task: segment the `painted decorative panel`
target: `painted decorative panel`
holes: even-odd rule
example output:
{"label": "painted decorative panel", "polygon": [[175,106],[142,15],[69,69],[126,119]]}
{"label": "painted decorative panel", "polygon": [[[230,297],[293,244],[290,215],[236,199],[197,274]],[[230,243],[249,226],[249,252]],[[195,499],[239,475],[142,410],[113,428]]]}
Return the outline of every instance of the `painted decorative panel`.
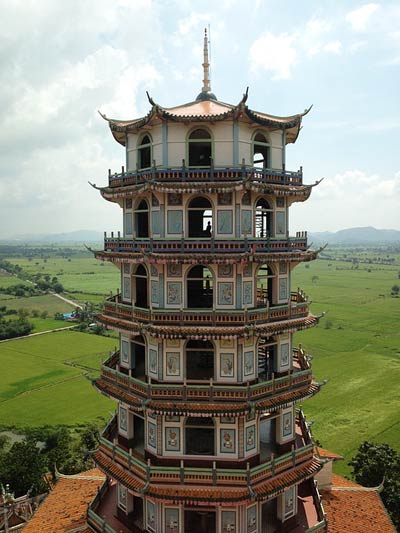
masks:
{"label": "painted decorative panel", "polygon": [[179,509],[177,508],[165,508],[165,532],[168,533],[175,533],[179,532],[180,528],[179,519]]}
{"label": "painted decorative panel", "polygon": [[167,276],[170,277],[180,277],[182,274],[182,265],[180,264],[176,264],[172,263],[167,265]]}
{"label": "painted decorative panel", "polygon": [[129,299],[130,301],[131,295],[131,281],[129,277],[124,277],[123,280],[123,298],[125,299]]}
{"label": "painted decorative panel", "polygon": [[181,235],[183,231],[183,215],[182,211],[174,210],[167,210],[167,228],[169,234],[177,234]]}
{"label": "painted decorative panel", "polygon": [[253,346],[254,342],[254,338],[252,337],[246,337],[244,341],[244,346],[247,347]]}
{"label": "painted decorative panel", "polygon": [[166,346],[172,348],[179,348],[180,346],[180,340],[178,339],[167,339],[166,342]]}
{"label": "painted decorative panel", "polygon": [[132,198],[127,198],[125,201],[125,205],[126,209],[132,209],[133,201],[132,203]]}
{"label": "painted decorative panel", "polygon": [[155,374],[158,372],[158,354],[156,350],[151,348],[149,350],[149,372]]}
{"label": "painted decorative panel", "polygon": [[127,489],[122,485],[118,483],[118,506],[123,509],[126,510],[127,506]]}
{"label": "painted decorative panel", "polygon": [[284,366],[288,366],[290,361],[288,360],[290,359],[289,355],[289,344],[287,343],[283,344],[281,344],[280,349],[280,363],[282,367]]}
{"label": "painted decorative panel", "polygon": [[242,205],[250,206],[251,204],[251,193],[252,192],[249,191],[245,192],[242,198]]}
{"label": "painted decorative panel", "polygon": [[219,234],[232,234],[233,230],[233,210],[217,210],[217,230]]}
{"label": "painted decorative panel", "polygon": [[234,340],[232,339],[226,339],[224,338],[220,340],[220,344],[221,348],[233,348],[234,346]]}
{"label": "painted decorative panel", "polygon": [[151,501],[147,500],[146,503],[146,516],[147,528],[155,532],[156,528],[156,513],[155,504]]}
{"label": "painted decorative panel", "polygon": [[160,212],[158,211],[152,211],[151,215],[152,219],[152,230],[154,234],[160,234]]}
{"label": "painted decorative panel", "polygon": [[234,354],[232,353],[221,353],[220,356],[220,377],[233,377],[234,375]]}
{"label": "painted decorative panel", "polygon": [[253,283],[250,281],[244,281],[243,284],[243,304],[246,305],[251,305],[253,297]]}
{"label": "painted decorative panel", "polygon": [[128,364],[129,362],[129,342],[125,341],[126,340],[121,340],[121,362],[124,363]]}
{"label": "painted decorative panel", "polygon": [[169,376],[179,376],[180,374],[180,353],[178,352],[167,352],[166,355],[166,375]]}
{"label": "painted decorative panel", "polygon": [[279,274],[286,274],[287,272],[287,263],[281,262],[279,264]]}
{"label": "painted decorative panel", "polygon": [[225,264],[223,264],[218,266],[218,273],[219,277],[227,277],[229,278],[233,276],[233,265]]}
{"label": "painted decorative panel", "polygon": [[244,375],[247,376],[254,374],[254,352],[252,351],[245,351],[244,354]]}
{"label": "painted decorative panel", "polygon": [[125,216],[125,234],[130,235],[132,235],[133,231],[133,226],[132,213],[126,213]]}
{"label": "painted decorative panel", "polygon": [[232,193],[230,192],[224,192],[222,193],[218,193],[218,205],[223,205],[221,206],[228,205],[232,205]]}
{"label": "painted decorative panel", "polygon": [[180,428],[178,427],[168,427],[166,428],[165,429],[165,449],[168,451],[180,451]]}
{"label": "painted decorative panel", "polygon": [[280,278],[279,281],[279,299],[282,300],[286,300],[287,298],[287,278]]}
{"label": "painted decorative panel", "polygon": [[236,429],[228,429],[222,428],[224,429],[220,429],[220,453],[236,453],[235,439],[236,439]]}
{"label": "painted decorative panel", "polygon": [[168,193],[168,205],[173,206],[178,206],[182,205],[182,194],[180,193]]}
{"label": "painted decorative panel", "polygon": [[235,424],[235,418],[233,417],[221,417],[220,420],[221,424]]}
{"label": "painted decorative panel", "polygon": [[255,533],[257,530],[257,504],[247,508],[247,533]]}
{"label": "painted decorative panel", "polygon": [[295,511],[295,503],[294,498],[295,494],[294,491],[294,487],[291,487],[285,491],[284,494],[284,517],[287,518],[293,515]]}
{"label": "painted decorative panel", "polygon": [[157,207],[159,206],[159,202],[157,198],[154,194],[152,194],[151,199],[152,208],[153,207]]}
{"label": "painted decorative panel", "polygon": [[246,452],[253,450],[256,448],[256,427],[255,425],[251,425],[246,428],[246,437],[245,435],[246,441],[245,440],[246,447]]}
{"label": "painted decorative panel", "polygon": [[277,212],[276,215],[276,234],[284,234],[286,233],[285,222],[285,213],[283,212]]}
{"label": "painted decorative panel", "polygon": [[124,263],[123,266],[123,273],[127,275],[130,275],[130,264],[128,263]]}
{"label": "painted decorative panel", "polygon": [[243,277],[252,277],[252,267],[250,263],[247,263],[244,268],[243,271]]}
{"label": "painted decorative panel", "polygon": [[283,197],[279,197],[276,199],[276,203],[277,207],[285,207],[285,199]]}
{"label": "painted decorative panel", "polygon": [[168,422],[179,422],[180,420],[180,416],[178,415],[166,415],[165,417],[165,421]]}
{"label": "painted decorative panel", "polygon": [[236,533],[237,529],[236,528],[236,513],[233,511],[221,511],[221,529],[222,533]]}
{"label": "painted decorative panel", "polygon": [[127,431],[127,426],[128,422],[127,420],[128,416],[128,412],[127,409],[121,406],[119,406],[119,428],[124,431]]}
{"label": "painted decorative panel", "polygon": [[151,268],[151,276],[154,277],[158,277],[158,269],[152,264],[150,268]]}
{"label": "painted decorative panel", "polygon": [[155,304],[158,304],[159,302],[159,285],[158,281],[152,280],[151,283],[151,302]]}
{"label": "painted decorative panel", "polygon": [[284,437],[291,436],[293,432],[292,423],[292,413],[293,412],[289,411],[283,414],[282,421],[282,436]]}
{"label": "painted decorative panel", "polygon": [[241,230],[242,234],[250,234],[251,236],[252,230],[252,211],[250,210],[242,210],[242,222],[241,220],[242,225]]}
{"label": "painted decorative panel", "polygon": [[233,303],[233,282],[218,282],[218,305],[232,305]]}
{"label": "painted decorative panel", "polygon": [[182,283],[180,282],[167,282],[167,302],[168,304],[177,305],[181,304],[182,300]]}
{"label": "painted decorative panel", "polygon": [[151,422],[148,422],[147,440],[148,446],[153,447],[151,448],[156,448],[157,444],[156,425]]}

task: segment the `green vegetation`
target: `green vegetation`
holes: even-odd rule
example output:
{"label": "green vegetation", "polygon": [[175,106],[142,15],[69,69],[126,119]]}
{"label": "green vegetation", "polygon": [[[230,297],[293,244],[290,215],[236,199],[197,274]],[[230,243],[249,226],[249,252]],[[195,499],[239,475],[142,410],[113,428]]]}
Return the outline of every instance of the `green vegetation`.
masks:
{"label": "green vegetation", "polygon": [[[315,356],[312,363],[314,372],[319,383],[328,378],[328,384],[313,398],[304,402],[303,408],[309,419],[314,419],[313,433],[323,446],[344,456],[345,460],[335,464],[337,471],[342,474],[350,474],[346,463],[356,451],[361,442],[367,439],[386,443],[400,450],[400,424],[398,413],[400,394],[398,386],[400,375],[400,360],[399,299],[391,297],[391,289],[398,273],[399,265],[366,264],[361,266],[353,261],[349,262],[334,260],[330,256],[329,260],[319,260],[309,264],[299,265],[294,271],[292,287],[301,286],[313,302],[311,309],[314,314],[329,312],[317,328],[296,334],[295,341],[302,343],[307,352]],[[312,282],[316,275],[319,283]]]}

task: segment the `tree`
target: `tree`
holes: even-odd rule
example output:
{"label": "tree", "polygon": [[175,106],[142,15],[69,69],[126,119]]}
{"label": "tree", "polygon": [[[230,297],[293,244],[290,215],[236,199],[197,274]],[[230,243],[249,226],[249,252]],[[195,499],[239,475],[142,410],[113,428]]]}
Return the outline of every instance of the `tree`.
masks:
{"label": "tree", "polygon": [[382,500],[386,507],[392,520],[397,528],[400,529],[400,454],[387,444],[375,444],[371,442],[365,441],[360,446],[357,453],[349,463],[353,468],[352,472],[357,482],[364,486],[371,487],[378,486],[384,479],[384,486],[381,495]]}
{"label": "tree", "polygon": [[320,278],[316,275],[315,275],[313,276],[312,277],[312,283],[316,283],[319,279]]}
{"label": "tree", "polygon": [[400,287],[399,286],[395,284],[391,289],[391,295],[394,296],[398,296],[400,291]]}

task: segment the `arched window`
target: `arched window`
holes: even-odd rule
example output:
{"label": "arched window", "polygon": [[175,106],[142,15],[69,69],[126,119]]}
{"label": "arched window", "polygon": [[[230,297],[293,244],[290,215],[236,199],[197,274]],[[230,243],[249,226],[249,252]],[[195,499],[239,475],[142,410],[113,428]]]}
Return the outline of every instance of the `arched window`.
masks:
{"label": "arched window", "polygon": [[203,129],[195,129],[189,136],[188,143],[188,147],[189,167],[208,167],[211,165],[212,151],[212,146],[211,135],[207,130]]}
{"label": "arched window", "polygon": [[152,145],[150,136],[146,134],[141,140],[138,145],[137,152],[137,156],[138,168],[139,170],[149,168],[151,167]]}
{"label": "arched window", "polygon": [[198,238],[210,238],[212,234],[212,204],[206,197],[196,197],[189,202],[188,209],[188,236]]}
{"label": "arched window", "polygon": [[268,265],[265,264],[260,266],[257,275],[257,307],[267,307],[268,305],[272,305],[273,295],[273,286],[274,276],[271,269]]}
{"label": "arched window", "polygon": [[214,422],[212,418],[208,417],[187,417],[185,424],[185,453],[188,455],[215,455],[215,437]]}
{"label": "arched window", "polygon": [[131,342],[131,364],[132,376],[136,378],[144,380],[145,378],[145,363],[146,345],[143,336],[136,336]]}
{"label": "arched window", "polygon": [[253,166],[257,168],[270,168],[270,149],[269,144],[264,134],[258,132],[253,139]]}
{"label": "arched window", "polygon": [[135,282],[135,290],[134,288],[135,299],[134,304],[136,307],[147,308],[149,307],[148,302],[148,281],[147,270],[143,265],[139,265],[133,275]]}
{"label": "arched window", "polygon": [[190,340],[186,346],[186,376],[188,380],[208,380],[214,377],[214,346],[210,341]]}
{"label": "arched window", "polygon": [[135,225],[136,237],[141,238],[149,238],[149,209],[147,201],[143,199],[134,211],[135,215]]}
{"label": "arched window", "polygon": [[206,267],[202,265],[198,265],[193,267],[192,267],[188,274],[187,281],[187,304],[188,308],[213,308],[213,281],[212,272]]}
{"label": "arched window", "polygon": [[264,198],[259,198],[256,204],[255,217],[255,237],[263,238],[267,238],[271,236],[272,232],[272,217],[273,211],[270,207],[268,201]]}

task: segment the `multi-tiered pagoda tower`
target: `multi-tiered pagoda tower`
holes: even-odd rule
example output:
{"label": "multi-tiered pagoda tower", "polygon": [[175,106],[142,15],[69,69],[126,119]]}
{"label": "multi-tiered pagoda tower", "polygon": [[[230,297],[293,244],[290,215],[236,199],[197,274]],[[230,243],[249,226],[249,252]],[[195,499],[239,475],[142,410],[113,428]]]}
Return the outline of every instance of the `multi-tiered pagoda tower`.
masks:
{"label": "multi-tiered pagoda tower", "polygon": [[305,232],[289,238],[289,206],[310,197],[311,186],[303,185],[302,171],[286,171],[286,146],[296,141],[304,113],[283,118],[251,110],[247,105],[247,92],[236,106],[218,101],[209,87],[207,41],[205,37],[203,89],[193,102],[166,109],[149,98],[151,109],[145,117],[123,121],[107,119],[114,139],[126,148],[126,163],[120,174],[109,173],[109,184],[100,191],[105,199],[119,204],[123,213],[123,233],[105,238],[105,249],[95,255],[114,264],[121,270],[121,292],[107,300],[99,322],[120,333],[120,349],[105,362],[95,387],[118,403],[118,410],[102,436],[94,461],[110,479],[87,513],[90,526],[97,531],[144,531],[162,533],[254,533],[284,531],[326,531],[326,524],[313,477],[321,469],[305,418],[295,405],[318,392],[306,353],[292,345],[294,332],[314,326],[319,318],[310,314],[306,294],[291,286],[291,272],[298,263],[314,259],[317,253],[309,250]]}

